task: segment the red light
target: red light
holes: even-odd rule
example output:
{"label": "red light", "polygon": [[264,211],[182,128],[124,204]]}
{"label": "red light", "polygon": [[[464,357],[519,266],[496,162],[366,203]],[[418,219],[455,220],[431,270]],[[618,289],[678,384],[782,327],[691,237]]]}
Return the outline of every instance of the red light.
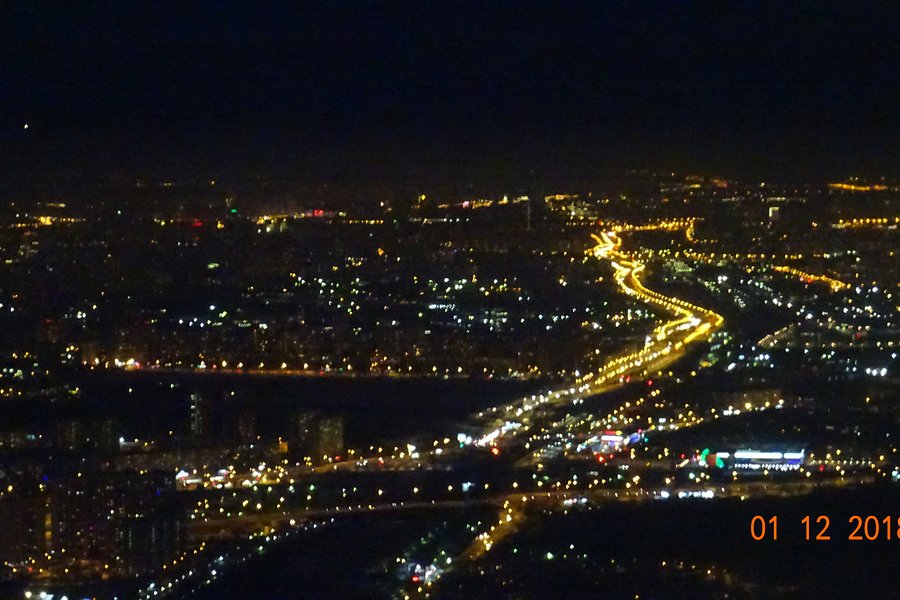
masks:
{"label": "red light", "polygon": [[418,575],[414,575],[413,577],[412,575],[412,582],[414,582],[415,583],[420,581],[420,577]]}
{"label": "red light", "polygon": [[628,376],[625,377],[625,382],[630,382],[631,378],[629,374]]}
{"label": "red light", "polygon": [[497,456],[499,455],[500,451],[498,447],[492,447],[490,452],[491,452],[492,455]]}
{"label": "red light", "polygon": [[600,455],[598,455],[598,462],[604,462],[605,460],[604,456]]}
{"label": "red light", "polygon": [[653,385],[653,381],[652,379],[648,379],[647,384],[648,386],[652,386]]}
{"label": "red light", "polygon": [[825,465],[821,464],[820,464],[818,469],[820,472],[824,472],[825,468]]}
{"label": "red light", "polygon": [[683,459],[685,458],[685,454],[683,452],[681,455],[680,453],[680,458]]}
{"label": "red light", "polygon": [[195,219],[192,224],[193,227],[198,228],[203,226],[203,225],[202,221],[198,220]]}

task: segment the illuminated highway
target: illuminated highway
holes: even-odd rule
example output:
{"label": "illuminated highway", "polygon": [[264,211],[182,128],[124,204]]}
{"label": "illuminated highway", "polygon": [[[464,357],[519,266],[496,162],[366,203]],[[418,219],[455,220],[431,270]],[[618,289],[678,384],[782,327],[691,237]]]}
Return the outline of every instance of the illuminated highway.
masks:
{"label": "illuminated highway", "polygon": [[640,377],[661,369],[681,356],[687,344],[705,340],[723,325],[724,318],[714,312],[679,299],[668,297],[648,289],[641,283],[640,278],[645,266],[620,251],[621,240],[615,232],[602,232],[599,236],[592,235],[597,244],[586,251],[587,256],[608,262],[613,267],[616,284],[628,295],[672,314],[675,318],[660,325],[648,337],[648,342],[642,349],[613,358],[595,372],[578,377],[571,386],[528,397],[506,406],[499,415],[497,406],[478,415],[494,417],[493,425],[474,442],[481,446],[499,446],[509,439],[531,431],[539,423],[529,420],[536,409],[569,403],[578,404],[586,397],[605,391],[633,376]]}
{"label": "illuminated highway", "polygon": [[344,517],[441,509],[461,509],[477,506],[501,506],[503,514],[509,512],[510,503],[517,503],[521,512],[524,504],[530,502],[531,506],[544,509],[563,508],[583,498],[585,502],[665,500],[671,497],[701,497],[706,498],[745,497],[765,495],[783,496],[802,495],[821,488],[841,487],[872,483],[875,479],[873,474],[862,473],[812,480],[808,479],[788,482],[756,481],[739,481],[731,483],[651,488],[616,489],[608,488],[564,489],[545,491],[515,492],[505,489],[482,497],[467,499],[449,499],[417,500],[412,497],[406,500],[373,504],[349,504],[313,509],[299,509],[249,514],[225,518],[204,520],[190,523],[189,530],[192,537],[203,540],[216,537],[240,537],[249,532],[267,532],[297,525],[301,522]]}

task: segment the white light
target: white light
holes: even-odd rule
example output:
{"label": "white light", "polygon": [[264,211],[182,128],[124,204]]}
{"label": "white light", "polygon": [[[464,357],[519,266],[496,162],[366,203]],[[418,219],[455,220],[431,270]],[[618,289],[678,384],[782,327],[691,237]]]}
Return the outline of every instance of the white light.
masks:
{"label": "white light", "polygon": [[749,450],[737,451],[733,454],[735,459],[748,459],[775,460],[779,460],[783,458],[783,454],[780,452],[764,452]]}

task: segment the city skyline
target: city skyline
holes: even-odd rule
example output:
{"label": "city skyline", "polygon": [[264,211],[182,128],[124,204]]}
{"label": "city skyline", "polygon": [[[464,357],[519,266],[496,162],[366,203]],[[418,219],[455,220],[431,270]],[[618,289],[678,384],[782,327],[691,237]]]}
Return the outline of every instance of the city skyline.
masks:
{"label": "city skyline", "polygon": [[21,600],[359,600],[633,598],[727,600],[889,597],[900,586],[895,547],[900,541],[900,136],[898,8],[887,4],[727,4],[366,2],[274,4],[8,3],[0,13],[0,506],[0,599]]}

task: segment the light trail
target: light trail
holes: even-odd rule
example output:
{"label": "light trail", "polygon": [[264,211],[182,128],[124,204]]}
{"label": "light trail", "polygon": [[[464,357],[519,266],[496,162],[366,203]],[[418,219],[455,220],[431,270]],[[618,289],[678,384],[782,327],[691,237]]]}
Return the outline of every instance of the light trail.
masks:
{"label": "light trail", "polygon": [[[677,317],[655,328],[651,334],[651,340],[644,348],[611,359],[595,372],[581,376],[568,386],[519,400],[504,407],[504,412],[496,415],[503,424],[496,424],[477,438],[476,445],[499,445],[507,434],[513,437],[529,431],[529,427],[510,427],[506,421],[513,419],[518,422],[527,420],[528,416],[543,405],[576,402],[601,390],[605,385],[617,383],[632,372],[643,373],[649,372],[653,364],[674,360],[687,344],[706,339],[723,325],[724,319],[715,312],[678,298],[669,297],[646,288],[640,281],[640,275],[645,269],[645,265],[620,251],[622,241],[614,230],[590,235],[597,244],[586,250],[586,254],[600,260],[607,260],[613,268],[615,281],[626,294],[646,303],[659,307]],[[486,412],[499,413],[496,407]]]}

